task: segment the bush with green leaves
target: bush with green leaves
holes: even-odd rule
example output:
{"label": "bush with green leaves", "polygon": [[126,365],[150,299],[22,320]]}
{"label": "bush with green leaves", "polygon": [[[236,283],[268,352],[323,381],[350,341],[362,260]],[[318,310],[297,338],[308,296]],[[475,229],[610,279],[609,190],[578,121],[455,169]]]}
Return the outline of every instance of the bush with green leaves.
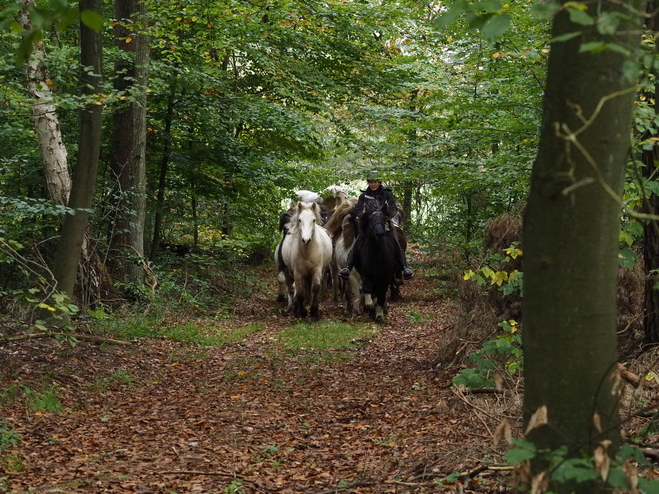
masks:
{"label": "bush with green leaves", "polygon": [[472,280],[483,287],[497,285],[504,295],[509,295],[515,292],[522,293],[523,281],[523,272],[515,269],[508,271],[499,267],[505,266],[513,260],[520,258],[523,252],[518,248],[518,241],[506,249],[505,254],[496,253],[490,256],[490,260],[476,271],[470,269],[465,272],[464,276],[464,280]]}
{"label": "bush with green leaves", "polygon": [[466,368],[459,374],[453,378],[453,383],[456,387],[461,385],[468,388],[487,387],[494,386],[494,375],[502,366],[509,375],[515,375],[521,372],[523,368],[521,337],[518,331],[518,323],[513,320],[500,322],[499,326],[504,332],[492,340],[485,342],[480,350],[470,354],[468,360],[475,366]]}
{"label": "bush with green leaves", "polygon": [[[629,444],[623,444],[618,450],[615,457],[611,458],[608,453],[608,442],[604,441],[596,450],[593,456],[583,455],[575,455],[564,446],[556,450],[548,450],[538,449],[534,443],[520,439],[512,439],[513,448],[506,453],[506,459],[509,464],[525,470],[529,469],[528,463],[533,460],[538,460],[547,466],[547,481],[550,487],[549,493],[553,490],[551,486],[557,487],[556,484],[566,486],[583,485],[592,482],[593,492],[604,492],[617,492],[628,491],[654,494],[659,493],[659,480],[643,477],[643,471],[654,471],[654,465],[649,462],[639,448]],[[524,493],[531,486],[515,486]]]}

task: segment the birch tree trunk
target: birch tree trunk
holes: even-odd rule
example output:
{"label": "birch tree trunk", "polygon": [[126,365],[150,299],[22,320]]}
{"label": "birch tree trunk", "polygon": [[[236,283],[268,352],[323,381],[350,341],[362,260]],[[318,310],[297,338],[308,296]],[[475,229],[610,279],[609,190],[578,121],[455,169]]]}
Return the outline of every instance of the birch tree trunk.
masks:
{"label": "birch tree trunk", "polygon": [[[53,203],[67,206],[71,189],[71,181],[68,166],[67,151],[63,141],[58,117],[53,100],[50,75],[45,60],[46,56],[43,40],[33,44],[33,50],[26,67],[28,94],[34,100],[32,112],[41,153],[44,171],[49,194]],[[23,6],[19,12],[18,18],[22,28],[26,31],[32,30],[32,26],[28,13],[29,9],[34,5],[35,0],[19,0]]]}

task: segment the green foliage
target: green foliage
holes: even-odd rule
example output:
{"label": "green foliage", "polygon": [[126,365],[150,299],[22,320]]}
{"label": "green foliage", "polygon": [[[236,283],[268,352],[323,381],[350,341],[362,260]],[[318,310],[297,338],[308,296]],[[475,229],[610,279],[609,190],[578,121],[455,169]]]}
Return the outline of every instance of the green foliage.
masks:
{"label": "green foliage", "polygon": [[244,485],[242,481],[236,480],[232,480],[230,484],[225,488],[224,493],[227,494],[238,494],[242,492],[242,489]]}
{"label": "green foliage", "polygon": [[369,324],[357,324],[326,321],[321,321],[315,323],[297,322],[286,328],[278,337],[278,345],[288,350],[313,350],[354,348],[354,345],[363,339],[367,339],[380,330]]}
{"label": "green foliage", "polygon": [[14,431],[10,426],[4,422],[0,422],[0,453],[1,453],[10,448],[17,445],[21,442],[21,438],[19,434]]}
{"label": "green foliage", "polygon": [[518,325],[516,321],[510,320],[499,323],[499,327],[504,331],[499,335],[495,339],[485,342],[480,350],[472,353],[468,356],[468,360],[473,363],[475,367],[469,367],[453,378],[453,385],[458,386],[463,386],[470,388],[494,386],[493,376],[498,368],[498,361],[494,356],[504,356],[503,366],[508,374],[513,375],[521,372],[523,368],[522,340],[518,332]]}
{"label": "green foliage", "polygon": [[115,370],[109,375],[105,377],[97,377],[94,383],[88,383],[87,386],[92,389],[98,392],[105,392],[111,384],[118,383],[122,385],[131,386],[133,381],[129,370],[120,368]]}
{"label": "green foliage", "polygon": [[509,295],[515,292],[522,293],[523,277],[523,273],[517,270],[513,270],[509,272],[505,270],[500,270],[490,267],[507,263],[522,256],[522,251],[518,249],[516,243],[505,250],[505,255],[495,254],[490,257],[489,263],[480,268],[475,272],[471,269],[465,272],[463,280],[473,280],[483,287],[490,285],[497,285],[504,295]]}
{"label": "green foliage", "polygon": [[576,455],[564,446],[554,450],[538,450],[534,444],[525,440],[513,439],[513,448],[506,452],[506,461],[512,465],[517,465],[534,460],[539,460],[547,466],[550,485],[574,486],[579,484],[584,485],[598,485],[601,490],[635,490],[634,485],[638,486],[640,492],[650,493],[659,492],[659,480],[654,479],[650,480],[638,475],[643,466],[652,467],[638,447],[628,444],[623,444],[618,450],[614,458],[608,459],[608,444],[603,444],[598,447],[598,453],[594,456]]}
{"label": "green foliage", "polygon": [[130,340],[143,338],[164,339],[180,342],[189,345],[216,347],[228,345],[241,341],[246,335],[264,330],[261,325],[251,325],[232,328],[223,328],[200,326],[193,321],[179,326],[170,326],[163,323],[165,319],[163,313],[158,313],[154,311],[147,315],[133,314],[127,316],[115,315],[98,322],[99,330],[109,333],[117,337]]}
{"label": "green foliage", "polygon": [[41,393],[36,393],[25,387],[26,403],[29,409],[41,412],[56,413],[63,413],[65,410],[61,404],[59,398],[59,389],[54,385],[42,390]]}

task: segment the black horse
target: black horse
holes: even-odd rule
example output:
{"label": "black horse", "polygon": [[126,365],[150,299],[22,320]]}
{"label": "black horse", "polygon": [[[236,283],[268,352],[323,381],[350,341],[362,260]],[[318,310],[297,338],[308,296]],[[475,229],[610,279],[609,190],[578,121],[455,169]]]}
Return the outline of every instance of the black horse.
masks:
{"label": "black horse", "polygon": [[386,204],[381,206],[376,200],[367,201],[363,216],[359,219],[364,238],[356,258],[355,267],[362,277],[362,289],[364,296],[364,304],[371,318],[382,323],[388,308],[386,298],[388,289],[394,282],[396,271],[402,268],[395,262],[396,244],[397,240],[389,229],[386,213],[388,208]]}

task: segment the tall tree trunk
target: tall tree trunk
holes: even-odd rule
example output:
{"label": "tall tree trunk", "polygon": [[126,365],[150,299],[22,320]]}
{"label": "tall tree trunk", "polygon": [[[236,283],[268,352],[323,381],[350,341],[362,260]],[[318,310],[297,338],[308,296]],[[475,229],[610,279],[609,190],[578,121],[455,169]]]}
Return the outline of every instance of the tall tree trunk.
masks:
{"label": "tall tree trunk", "polygon": [[[76,210],[74,214],[65,216],[61,236],[54,259],[53,273],[58,283],[58,289],[73,298],[76,275],[81,256],[82,248],[89,217],[88,211],[91,207],[97,174],[101,140],[102,106],[99,98],[102,92],[102,34],[87,26],[81,20],[80,25],[80,60],[81,70],[80,81],[81,93],[89,100],[79,112],[79,142],[78,157],[73,179],[71,193],[68,205]],[[101,0],[80,0],[79,7],[81,12],[88,10],[101,15]]]}
{"label": "tall tree trunk", "polygon": [[[659,290],[653,288],[659,281],[659,221],[647,221],[644,226],[644,268],[645,272],[644,311],[644,326],[645,342],[650,343],[659,343]],[[657,161],[659,157],[659,151],[656,145],[650,150],[644,151],[642,157],[644,165],[644,177],[649,180],[657,180]],[[659,212],[659,196],[653,193],[646,192],[648,196],[644,204],[644,212],[655,215]],[[648,28],[655,33],[655,53],[659,53],[659,40],[657,36],[659,28],[659,15],[648,20]],[[656,100],[659,95],[659,83],[657,71],[653,69],[655,80],[654,94],[647,95],[654,100],[655,115],[659,114],[659,105]],[[651,13],[656,11],[656,2],[648,2],[647,11]],[[658,136],[646,135],[644,139]]]}
{"label": "tall tree trunk", "polygon": [[148,39],[135,24],[139,22],[145,11],[144,4],[137,0],[115,0],[115,42],[119,49],[125,52],[127,56],[121,57],[115,64],[117,75],[115,87],[118,93],[125,94],[129,101],[127,105],[114,113],[111,155],[111,168],[114,187],[112,198],[114,210],[113,232],[109,243],[113,246],[111,260],[112,273],[115,278],[128,283],[139,282],[143,273],[141,266],[131,260],[137,255],[144,256],[144,230],[146,214],[146,168],[145,161],[146,139],[146,93],[144,89],[147,83],[149,51]]}
{"label": "tall tree trunk", "polygon": [[167,112],[165,118],[165,124],[164,139],[159,178],[153,236],[149,258],[151,262],[155,261],[159,250],[161,238],[162,222],[164,208],[166,184],[166,180],[169,164],[171,148],[171,129],[173,121],[174,112],[175,90],[175,84],[174,82],[168,100]]}
{"label": "tall tree trunk", "polygon": [[[36,129],[48,191],[52,201],[58,205],[67,205],[71,189],[71,181],[68,166],[67,151],[63,142],[59,120],[53,100],[50,77],[48,67],[45,61],[46,55],[43,41],[34,43],[32,53],[26,67],[28,93],[33,100],[32,114]],[[32,26],[28,13],[30,8],[34,6],[35,0],[19,0],[23,5],[18,16],[19,22],[25,31],[31,30]]]}
{"label": "tall tree trunk", "polygon": [[[614,452],[619,442],[616,325],[616,278],[622,190],[628,154],[636,76],[625,69],[636,60],[610,49],[593,53],[580,51],[583,42],[600,41],[621,45],[635,54],[640,41],[637,23],[622,21],[614,36],[600,36],[594,28],[569,41],[553,42],[550,54],[539,150],[533,169],[523,235],[525,259],[524,303],[524,368],[525,374],[524,419],[528,426],[536,411],[546,409],[546,425],[537,425],[527,436],[540,449],[567,446],[570,455],[591,454],[605,440],[611,441],[610,454]],[[604,13],[630,15],[626,7],[639,7],[639,2],[599,2],[588,7],[588,14],[595,18]],[[563,10],[554,18],[553,37],[584,30],[584,26],[573,24],[567,11]],[[597,486],[578,486],[575,492],[598,492]],[[558,492],[571,492],[575,486],[555,486]]]}

